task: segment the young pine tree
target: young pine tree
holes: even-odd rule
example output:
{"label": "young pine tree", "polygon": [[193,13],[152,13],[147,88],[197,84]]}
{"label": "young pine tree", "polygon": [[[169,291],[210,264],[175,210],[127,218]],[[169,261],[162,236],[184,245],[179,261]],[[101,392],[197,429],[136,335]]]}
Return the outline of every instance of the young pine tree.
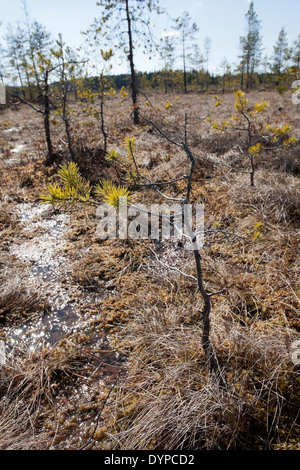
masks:
{"label": "young pine tree", "polygon": [[192,19],[190,15],[186,11],[185,10],[182,15],[176,19],[176,24],[175,29],[179,34],[178,40],[181,47],[181,56],[183,68],[183,87],[185,94],[187,91],[187,70],[188,52],[191,47],[189,43],[190,40],[194,39],[196,33],[199,29],[195,22],[191,23]]}
{"label": "young pine tree", "polygon": [[295,67],[300,68],[300,34],[299,34],[297,39],[293,42],[292,57],[293,63]]}
{"label": "young pine tree", "polygon": [[259,20],[254,8],[254,2],[251,0],[248,12],[246,14],[246,35],[240,38],[240,46],[241,50],[240,61],[240,67],[242,71],[242,77],[241,84],[243,88],[244,78],[246,81],[246,88],[250,90],[253,86],[255,73],[260,62],[262,47],[262,39],[260,33],[261,25],[261,21]]}
{"label": "young pine tree", "polygon": [[280,30],[277,41],[274,47],[273,62],[273,70],[276,76],[279,77],[283,74],[287,65],[288,61],[290,57],[290,51],[288,45],[287,33],[284,27]]}
{"label": "young pine tree", "polygon": [[150,15],[153,13],[162,13],[162,9],[159,6],[159,0],[99,0],[96,4],[102,8],[102,15],[100,19],[95,21],[91,29],[94,33],[93,40],[97,41],[98,34],[102,34],[101,41],[102,48],[104,39],[106,39],[108,47],[113,47],[114,50],[120,50],[126,57],[129,63],[131,82],[131,94],[134,124],[139,124],[138,95],[138,86],[135,63],[135,51],[138,48],[143,48],[144,53],[150,53],[155,43],[150,24]]}

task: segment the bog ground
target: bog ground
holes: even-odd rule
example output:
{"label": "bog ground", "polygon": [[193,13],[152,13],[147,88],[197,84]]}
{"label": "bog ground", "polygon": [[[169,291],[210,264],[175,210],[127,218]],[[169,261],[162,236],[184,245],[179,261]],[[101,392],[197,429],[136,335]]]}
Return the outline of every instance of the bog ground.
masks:
{"label": "bog ground", "polygon": [[[192,252],[185,249],[185,244],[166,240],[158,244],[148,240],[99,240],[96,233],[98,220],[94,205],[75,204],[65,207],[42,206],[40,199],[50,184],[59,184],[58,168],[70,160],[63,123],[53,108],[51,126],[57,161],[53,166],[44,166],[46,150],[41,116],[23,103],[0,111],[0,269],[2,281],[0,289],[0,409],[0,449],[299,449],[299,366],[292,360],[293,344],[300,339],[299,307],[300,153],[299,109],[292,102],[290,92],[254,91],[247,94],[247,112],[253,112],[257,103],[269,102],[265,112],[253,114],[253,147],[262,144],[253,151],[255,170],[253,187],[250,180],[251,167],[247,144],[249,136],[244,121],[233,121],[235,97],[233,93],[218,96],[198,93],[140,96],[141,124],[133,127],[129,98],[117,95],[107,99],[104,115],[109,147],[126,160],[125,137],[135,138],[137,165],[153,181],[177,180],[188,171],[188,162],[183,150],[171,142],[187,142],[196,160],[191,202],[205,204],[205,245],[201,251],[204,281],[209,292],[221,292],[212,297],[211,338],[228,387],[221,387],[208,370],[201,342],[203,305],[193,279],[195,272]],[[72,99],[70,103],[72,143],[76,162],[82,176],[93,185],[104,179],[123,182],[115,161],[107,160],[103,151],[103,137],[97,117]],[[161,203],[160,194],[133,181],[127,184],[134,203]],[[179,180],[167,189],[168,197],[180,197],[185,185]]]}

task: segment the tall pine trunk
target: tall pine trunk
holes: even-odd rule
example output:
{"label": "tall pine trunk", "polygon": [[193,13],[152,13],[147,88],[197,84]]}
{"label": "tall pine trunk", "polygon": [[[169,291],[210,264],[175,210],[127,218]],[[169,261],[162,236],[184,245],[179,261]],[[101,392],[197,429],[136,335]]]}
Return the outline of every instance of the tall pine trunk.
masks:
{"label": "tall pine trunk", "polygon": [[128,0],[126,0],[126,9],[127,27],[129,46],[129,56],[128,56],[130,64],[131,82],[132,103],[133,105],[133,120],[135,125],[139,124],[139,116],[137,98],[137,83],[135,70],[133,58],[133,48],[132,31],[130,14],[129,9]]}
{"label": "tall pine trunk", "polygon": [[55,162],[55,157],[52,144],[50,128],[50,109],[49,90],[49,86],[48,79],[49,81],[48,72],[47,70],[45,75],[44,92],[44,128],[47,147],[47,157],[45,162],[46,166],[51,164]]}

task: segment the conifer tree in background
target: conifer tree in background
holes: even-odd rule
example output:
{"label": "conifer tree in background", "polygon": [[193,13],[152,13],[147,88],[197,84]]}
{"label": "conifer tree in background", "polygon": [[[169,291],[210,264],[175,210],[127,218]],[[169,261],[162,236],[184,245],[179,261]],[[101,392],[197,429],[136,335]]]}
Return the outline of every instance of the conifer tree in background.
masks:
{"label": "conifer tree in background", "polygon": [[[51,43],[50,33],[48,33],[43,25],[36,21],[30,23],[30,19],[28,10],[26,0],[22,0],[23,9],[25,17],[25,24],[26,58],[27,63],[28,61],[27,73],[30,72],[30,74],[34,80],[36,88],[37,88],[38,94],[42,94],[42,89],[40,85],[39,73],[38,68],[38,54],[45,54]],[[32,94],[31,87],[30,89]]]}
{"label": "conifer tree in background", "polygon": [[2,58],[4,54],[4,53],[1,43],[0,46],[0,82],[4,83],[5,74],[6,74],[5,70],[5,66],[3,62],[2,63]]}
{"label": "conifer tree in background", "polygon": [[255,73],[260,62],[262,47],[262,39],[260,33],[261,25],[261,21],[259,20],[254,8],[254,2],[251,0],[248,12],[246,14],[246,35],[240,38],[241,55],[240,68],[242,76],[241,85],[243,87],[245,77],[246,83],[246,88],[250,90],[253,86]]}
{"label": "conifer tree in background", "polygon": [[120,49],[126,56],[129,62],[131,82],[131,92],[133,112],[133,120],[134,124],[139,124],[138,95],[138,86],[134,58],[134,52],[138,47],[142,47],[144,51],[150,52],[155,43],[150,24],[150,15],[153,13],[162,13],[163,11],[159,6],[159,0],[99,0],[96,4],[102,8],[102,17],[94,22],[93,29],[95,33],[94,39],[100,32],[108,41],[109,47],[115,44],[115,49]]}
{"label": "conifer tree in background", "polygon": [[163,69],[165,69],[169,70],[173,69],[175,60],[175,48],[171,41],[169,36],[165,36],[163,40],[162,44],[160,48],[160,56],[162,60],[163,64]]}
{"label": "conifer tree in background", "polygon": [[212,41],[210,37],[208,35],[204,40],[205,61],[206,63],[206,90],[208,90],[209,83],[210,79],[209,70],[209,62],[212,46]]}
{"label": "conifer tree in background", "polygon": [[260,82],[265,86],[272,76],[272,65],[268,56],[265,54],[261,61],[260,68]]}
{"label": "conifer tree in background", "polygon": [[65,44],[63,41],[62,36],[63,35],[59,34],[59,39],[56,41],[57,49],[51,49],[52,56],[57,59],[57,65],[55,66],[55,70],[58,71],[61,99],[62,103],[60,109],[59,107],[61,117],[63,121],[68,145],[69,155],[72,161],[76,160],[72,145],[72,140],[70,128],[70,112],[68,108],[68,104],[67,100],[68,96],[68,91],[70,91],[71,78],[69,72],[70,64],[67,60],[65,56],[66,52],[68,55],[68,48],[65,48]]}
{"label": "conifer tree in background", "polygon": [[172,85],[172,71],[174,67],[175,55],[175,47],[171,40],[169,36],[165,36],[160,47],[159,52],[163,63],[163,67],[161,72],[162,76],[162,81],[163,79],[165,93],[168,93]]}
{"label": "conifer tree in background", "polygon": [[44,129],[45,135],[45,140],[47,147],[47,154],[44,163],[49,166],[56,161],[59,155],[55,152],[53,148],[50,124],[50,117],[51,111],[50,107],[52,94],[54,89],[51,85],[54,79],[59,80],[60,99],[61,105],[57,110],[57,113],[60,114],[64,123],[67,138],[70,157],[74,160],[74,154],[72,148],[72,144],[69,121],[69,111],[67,105],[67,95],[71,85],[71,76],[70,72],[77,63],[72,57],[69,61],[70,49],[65,47],[61,35],[59,35],[59,40],[56,41],[57,49],[51,48],[44,53],[38,50],[36,52],[36,64],[37,74],[39,78],[39,88],[42,98],[40,105],[33,104],[32,101],[20,96],[19,90],[16,86],[11,96],[17,99],[43,116]]}
{"label": "conifer tree in background", "polygon": [[46,31],[45,27],[36,21],[30,24],[27,9],[26,12],[26,28],[19,23],[15,29],[11,24],[8,25],[6,37],[6,55],[9,60],[11,70],[11,74],[14,84],[18,82],[22,89],[23,98],[26,99],[26,90],[29,95],[30,100],[34,98],[34,93],[36,90],[40,96],[42,93],[42,87],[40,82],[38,61],[39,59],[39,54],[46,54],[51,43],[50,34]]}
{"label": "conifer tree in background", "polygon": [[29,25],[27,44],[28,42],[28,51],[27,53],[30,65],[31,72],[34,82],[36,88],[39,94],[43,92],[42,91],[39,75],[39,69],[38,64],[39,54],[46,54],[52,42],[50,34],[43,25],[36,21],[35,21]]}
{"label": "conifer tree in background", "polygon": [[273,61],[273,70],[276,76],[280,77],[285,70],[287,64],[290,57],[290,51],[288,45],[287,33],[284,27],[280,30],[277,41],[273,49],[274,50]]}
{"label": "conifer tree in background", "polygon": [[[4,65],[1,60],[0,62],[0,81],[3,82],[4,80],[5,71],[4,70]],[[0,46],[0,57],[2,60],[2,58],[4,54],[4,53],[1,43]],[[0,27],[2,23],[0,20]]]}
{"label": "conifer tree in background", "polygon": [[229,66],[226,56],[220,65],[222,72],[222,93],[225,94],[226,84],[227,77],[230,73],[230,64]]}
{"label": "conifer tree in background", "polygon": [[[26,94],[24,86],[26,82],[24,74],[24,69],[28,69],[27,68],[26,56],[24,51],[25,37],[25,33],[23,29],[18,25],[17,29],[14,29],[12,25],[8,24],[6,36],[6,48],[5,52],[8,59],[9,68],[11,77],[14,84],[18,83],[21,88],[22,92],[24,98],[26,98]],[[29,85],[28,80],[26,85]]]}
{"label": "conifer tree in background", "polygon": [[300,34],[299,34],[297,39],[294,41],[292,51],[292,58],[294,66],[295,66],[298,68],[300,68]]}
{"label": "conifer tree in background", "polygon": [[196,33],[199,29],[196,23],[191,23],[192,20],[190,16],[185,10],[182,15],[176,19],[176,23],[175,30],[179,32],[179,40],[181,45],[182,51],[181,55],[183,67],[183,84],[184,92],[187,93],[187,68],[188,50],[190,46],[188,45],[188,41],[194,39]]}
{"label": "conifer tree in background", "polygon": [[194,75],[194,82],[196,83],[197,91],[199,90],[200,85],[202,85],[202,90],[205,81],[207,82],[208,73],[206,75],[204,70],[203,65],[206,61],[204,56],[202,53],[200,48],[198,44],[194,44],[193,47],[193,54],[191,54],[190,59],[191,63],[193,67]]}

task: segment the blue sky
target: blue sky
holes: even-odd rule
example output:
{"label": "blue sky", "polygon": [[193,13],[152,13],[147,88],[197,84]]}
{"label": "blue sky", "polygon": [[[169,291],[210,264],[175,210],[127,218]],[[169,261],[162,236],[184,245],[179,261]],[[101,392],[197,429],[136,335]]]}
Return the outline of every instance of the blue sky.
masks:
{"label": "blue sky", "polygon": [[[195,41],[202,50],[205,37],[209,36],[213,42],[209,67],[211,71],[216,71],[226,56],[228,63],[237,62],[239,38],[245,32],[245,14],[249,6],[249,0],[178,0],[161,0],[160,5],[165,8],[171,17],[178,17],[185,9],[199,26],[199,32]],[[100,8],[96,4],[96,0],[27,0],[27,6],[32,20],[36,19],[45,26],[55,39],[61,31],[66,43],[73,47],[80,46],[85,39],[80,33],[88,28],[95,17],[99,17]],[[264,49],[263,54],[271,55],[281,27],[285,26],[291,43],[300,33],[300,0],[255,0],[255,9],[262,24],[262,32]],[[0,44],[3,40],[8,22],[13,24],[24,20],[21,0],[0,0],[0,20],[3,24],[0,28]],[[136,56],[136,69],[150,71],[156,70],[162,65],[159,59],[150,60],[137,51]],[[163,15],[155,22],[155,35],[160,38],[163,31],[172,31],[171,23],[167,16]],[[125,60],[120,66],[115,59],[113,71],[117,73],[129,71]]]}

